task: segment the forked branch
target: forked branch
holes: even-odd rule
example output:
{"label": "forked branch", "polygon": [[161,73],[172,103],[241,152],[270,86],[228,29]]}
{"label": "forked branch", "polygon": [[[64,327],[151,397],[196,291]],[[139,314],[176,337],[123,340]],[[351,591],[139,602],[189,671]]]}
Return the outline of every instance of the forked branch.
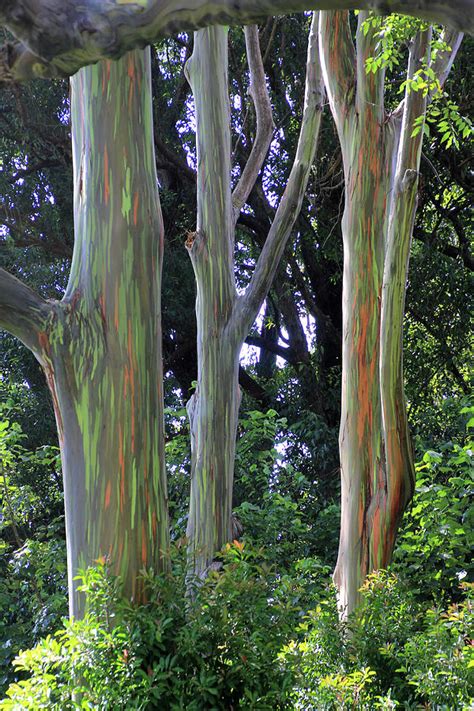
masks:
{"label": "forked branch", "polygon": [[310,172],[313,163],[318,142],[320,122],[324,103],[324,87],[318,49],[318,13],[313,13],[309,37],[306,76],[304,108],[296,155],[285,190],[247,290],[238,300],[235,316],[237,329],[244,337],[257,315],[259,309],[268,292],[289,236],[300,211]]}
{"label": "forked branch", "polygon": [[245,28],[245,37],[250,79],[249,93],[254,103],[256,118],[256,134],[250,155],[232,195],[234,211],[234,223],[237,222],[240,212],[254,185],[264,161],[272,139],[273,127],[272,109],[268,91],[260,48],[258,30],[256,24]]}

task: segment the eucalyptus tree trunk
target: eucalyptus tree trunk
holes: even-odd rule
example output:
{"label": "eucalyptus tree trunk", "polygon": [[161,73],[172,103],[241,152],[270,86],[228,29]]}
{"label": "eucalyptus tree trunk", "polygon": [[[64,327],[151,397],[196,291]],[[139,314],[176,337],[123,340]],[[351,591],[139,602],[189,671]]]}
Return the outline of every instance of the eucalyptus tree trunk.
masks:
{"label": "eucalyptus tree trunk", "polygon": [[[71,615],[81,616],[84,604],[74,579],[78,571],[101,558],[109,559],[112,572],[121,575],[125,596],[138,601],[142,596],[142,586],[137,577],[142,567],[159,569],[165,564],[168,545],[167,495],[164,462],[160,304],[163,227],[156,180],[151,105],[150,60],[148,51],[133,51],[117,62],[103,62],[80,71],[71,81],[71,110],[74,172],[74,210],[75,246],[67,291],[61,302],[45,302],[28,290],[28,324],[21,323],[23,285],[3,272],[0,293],[0,323],[17,335],[32,349],[46,373],[55,409],[63,467],[70,604]],[[7,321],[5,294],[12,294],[13,312]]]}
{"label": "eucalyptus tree trunk", "polygon": [[227,80],[227,29],[218,27],[196,32],[193,54],[187,65],[187,74],[194,94],[197,130],[197,230],[189,234],[186,244],[193,264],[197,288],[196,298],[198,374],[196,391],[188,404],[192,451],[191,494],[187,533],[192,571],[202,577],[222,546],[232,538],[231,519],[235,448],[240,397],[238,370],[240,350],[251,326],[267,294],[294,222],[299,212],[316,149],[323,101],[323,90],[317,47],[317,23],[313,17],[309,43],[304,113],[297,153],[287,186],[249,286],[244,294],[237,295],[234,276],[235,224],[261,168],[270,144],[273,128],[270,100],[267,92],[256,27],[245,28],[250,75],[250,93],[254,102],[257,121],[256,137],[247,163],[235,189],[231,192],[230,131],[230,114]]}
{"label": "eucalyptus tree trunk", "polygon": [[[409,255],[415,212],[423,129],[413,136],[414,121],[425,116],[428,96],[411,90],[409,81],[403,102],[391,115],[384,109],[384,70],[366,74],[366,59],[374,54],[377,39],[374,28],[362,28],[368,13],[359,13],[355,47],[352,39],[347,12],[323,12],[320,19],[320,48],[325,82],[342,149],[345,179],[345,207],[342,225],[344,248],[342,393],[340,437],[341,487],[342,506],[339,551],[334,577],[338,589],[341,614],[348,615],[357,604],[360,588],[368,572],[387,566],[390,561],[400,520],[413,493],[415,477],[403,386],[402,349],[403,316]],[[407,79],[412,79],[424,62],[430,63],[431,28],[418,33],[411,43]],[[440,77],[452,59],[452,53],[445,53],[435,67]],[[450,34],[455,52],[461,39]]]}

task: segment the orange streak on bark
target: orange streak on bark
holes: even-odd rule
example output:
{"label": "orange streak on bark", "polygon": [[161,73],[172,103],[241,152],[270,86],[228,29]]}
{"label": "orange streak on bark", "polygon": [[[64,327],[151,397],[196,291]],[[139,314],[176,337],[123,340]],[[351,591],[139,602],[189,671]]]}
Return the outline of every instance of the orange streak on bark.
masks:
{"label": "orange streak on bark", "polygon": [[107,146],[105,146],[104,151],[104,194],[105,204],[108,205],[109,198],[110,194],[109,179],[109,162],[108,155]]}
{"label": "orange streak on bark", "polygon": [[102,91],[104,92],[106,87],[110,80],[111,65],[111,61],[109,60],[105,60],[105,71],[102,76]]}
{"label": "orange streak on bark", "polygon": [[129,376],[129,369],[127,365],[125,365],[124,370],[123,394],[124,401],[125,400],[126,400],[128,388]]}
{"label": "orange streak on bark", "polygon": [[139,194],[137,190],[134,195],[133,214],[133,222],[136,227],[137,224],[138,216],[139,198]]}
{"label": "orange streak on bark", "polygon": [[49,355],[50,350],[50,346],[48,337],[46,333],[42,331],[41,330],[38,334],[38,340],[42,350],[47,354]]}
{"label": "orange streak on bark", "polygon": [[119,424],[119,454],[120,480],[120,511],[123,512],[123,510],[125,499],[125,464],[123,448],[124,446],[123,438],[123,434],[121,424]]}
{"label": "orange streak on bark", "polygon": [[109,480],[106,487],[105,494],[104,506],[106,510],[107,510],[110,504],[111,496],[111,484],[110,480]]}

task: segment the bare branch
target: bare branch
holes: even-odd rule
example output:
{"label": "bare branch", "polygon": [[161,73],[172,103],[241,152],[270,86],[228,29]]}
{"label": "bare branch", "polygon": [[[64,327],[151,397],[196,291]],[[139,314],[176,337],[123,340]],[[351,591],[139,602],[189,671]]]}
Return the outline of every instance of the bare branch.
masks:
{"label": "bare branch", "polygon": [[267,350],[285,359],[286,361],[295,365],[301,362],[293,348],[285,347],[261,336],[250,335],[246,337],[245,341],[248,345],[253,346]]}
{"label": "bare branch", "polygon": [[145,2],[128,2],[85,0],[79,3],[74,0],[0,0],[0,24],[5,26],[18,38],[19,42],[4,46],[0,62],[0,79],[5,80],[23,80],[37,77],[70,76],[83,66],[94,63],[101,59],[117,59],[130,49],[143,47],[164,36],[212,25],[237,25],[258,23],[269,16],[312,10],[349,10],[357,8],[388,14],[392,12],[410,14],[431,22],[443,24],[468,33],[474,33],[474,0],[241,0],[237,3],[230,0],[217,0],[211,4],[203,0],[149,0]]}
{"label": "bare branch", "polygon": [[234,223],[237,222],[240,212],[256,180],[264,161],[272,139],[273,127],[272,109],[268,91],[260,48],[258,30],[255,24],[244,29],[250,78],[249,94],[253,100],[256,116],[256,134],[250,155],[232,196],[234,211]]}
{"label": "bare branch", "polygon": [[290,234],[300,210],[314,158],[318,141],[320,123],[324,100],[324,87],[319,59],[317,27],[318,13],[313,13],[308,45],[304,110],[296,154],[287,184],[265,243],[256,265],[254,273],[245,293],[239,298],[235,314],[238,329],[243,333],[247,333],[256,316],[261,305],[268,292]]}
{"label": "bare branch", "polygon": [[31,350],[38,356],[41,352],[40,333],[45,330],[48,317],[51,312],[51,306],[31,289],[6,271],[0,268],[0,327],[8,331],[13,335],[17,337]]}
{"label": "bare branch", "polygon": [[448,243],[441,243],[436,241],[436,235],[424,231],[420,228],[416,227],[414,229],[414,237],[428,246],[435,249],[437,252],[453,259],[458,259],[462,261],[464,267],[474,273],[474,256],[470,253],[468,245],[464,244],[459,247]]}

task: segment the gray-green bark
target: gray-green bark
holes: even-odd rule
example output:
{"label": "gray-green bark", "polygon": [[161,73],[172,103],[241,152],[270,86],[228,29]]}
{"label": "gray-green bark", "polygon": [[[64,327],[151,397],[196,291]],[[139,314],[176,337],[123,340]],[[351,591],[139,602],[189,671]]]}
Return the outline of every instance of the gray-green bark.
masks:
{"label": "gray-green bark", "polygon": [[71,75],[83,66],[105,59],[117,59],[130,49],[143,47],[163,36],[213,25],[242,25],[262,21],[269,16],[312,10],[337,10],[364,9],[386,14],[394,12],[416,16],[434,23],[444,24],[465,32],[474,33],[474,0],[327,0],[241,0],[237,3],[226,0],[210,3],[204,0],[141,0],[136,2],[84,0],[80,3],[70,0],[0,0],[0,24],[6,26],[20,41],[4,48],[0,64],[0,78],[4,80],[22,80],[35,77]]}
{"label": "gray-green bark", "polygon": [[[247,292],[238,297],[234,279],[234,247],[236,218],[250,191],[261,166],[273,133],[268,97],[258,97],[257,90],[252,93],[255,102],[261,101],[256,112],[261,119],[255,149],[251,153],[249,162],[232,196],[230,180],[230,118],[227,79],[227,30],[221,27],[202,30],[195,34],[194,52],[187,69],[195,99],[197,131],[198,208],[197,231],[188,235],[187,245],[195,272],[197,288],[198,378],[196,392],[188,405],[192,444],[192,472],[190,508],[187,533],[193,570],[196,575],[203,575],[216,553],[231,537],[231,517],[235,446],[240,393],[238,382],[238,364],[242,344],[267,294],[294,222],[299,212],[316,149],[323,98],[317,46],[317,24],[313,17],[308,53],[305,106],[297,153],[287,186]],[[248,28],[247,37],[251,77],[257,77],[262,71],[256,28]]]}
{"label": "gray-green bark", "polygon": [[[21,320],[25,305],[17,302],[9,323],[0,305],[1,324],[27,343],[42,364],[52,395],[60,442],[64,482],[70,606],[71,614],[81,616],[83,602],[73,579],[77,572],[100,558],[109,558],[112,571],[122,577],[125,595],[138,601],[143,592],[137,578],[140,569],[165,565],[168,546],[167,500],[164,458],[160,299],[163,227],[157,188],[153,142],[149,51],[133,51],[117,62],[106,62],[81,70],[71,82],[71,109],[74,171],[74,209],[75,247],[67,291],[62,302],[45,303],[30,296],[27,315],[35,318],[33,343],[21,335],[25,328]],[[11,287],[0,294],[0,304],[4,304]]]}
{"label": "gray-green bark", "polygon": [[[320,44],[325,81],[342,148],[345,178],[345,207],[342,225],[344,245],[343,306],[343,362],[340,440],[341,482],[341,525],[339,551],[334,577],[338,589],[342,614],[349,614],[357,604],[360,588],[368,572],[387,566],[390,561],[400,520],[413,492],[414,472],[403,388],[402,345],[403,314],[410,245],[416,206],[416,199],[423,130],[413,137],[414,120],[425,115],[427,100],[420,92],[406,91],[404,101],[396,111],[388,115],[384,106],[384,71],[366,74],[365,59],[374,54],[377,37],[371,28],[366,34],[361,28],[367,14],[360,13],[355,47],[346,13],[321,13]],[[419,32],[412,42],[407,76],[411,79],[424,61],[430,62],[430,30]],[[444,56],[437,69],[443,80],[452,57]],[[459,38],[452,35],[453,54],[459,45]]]}

